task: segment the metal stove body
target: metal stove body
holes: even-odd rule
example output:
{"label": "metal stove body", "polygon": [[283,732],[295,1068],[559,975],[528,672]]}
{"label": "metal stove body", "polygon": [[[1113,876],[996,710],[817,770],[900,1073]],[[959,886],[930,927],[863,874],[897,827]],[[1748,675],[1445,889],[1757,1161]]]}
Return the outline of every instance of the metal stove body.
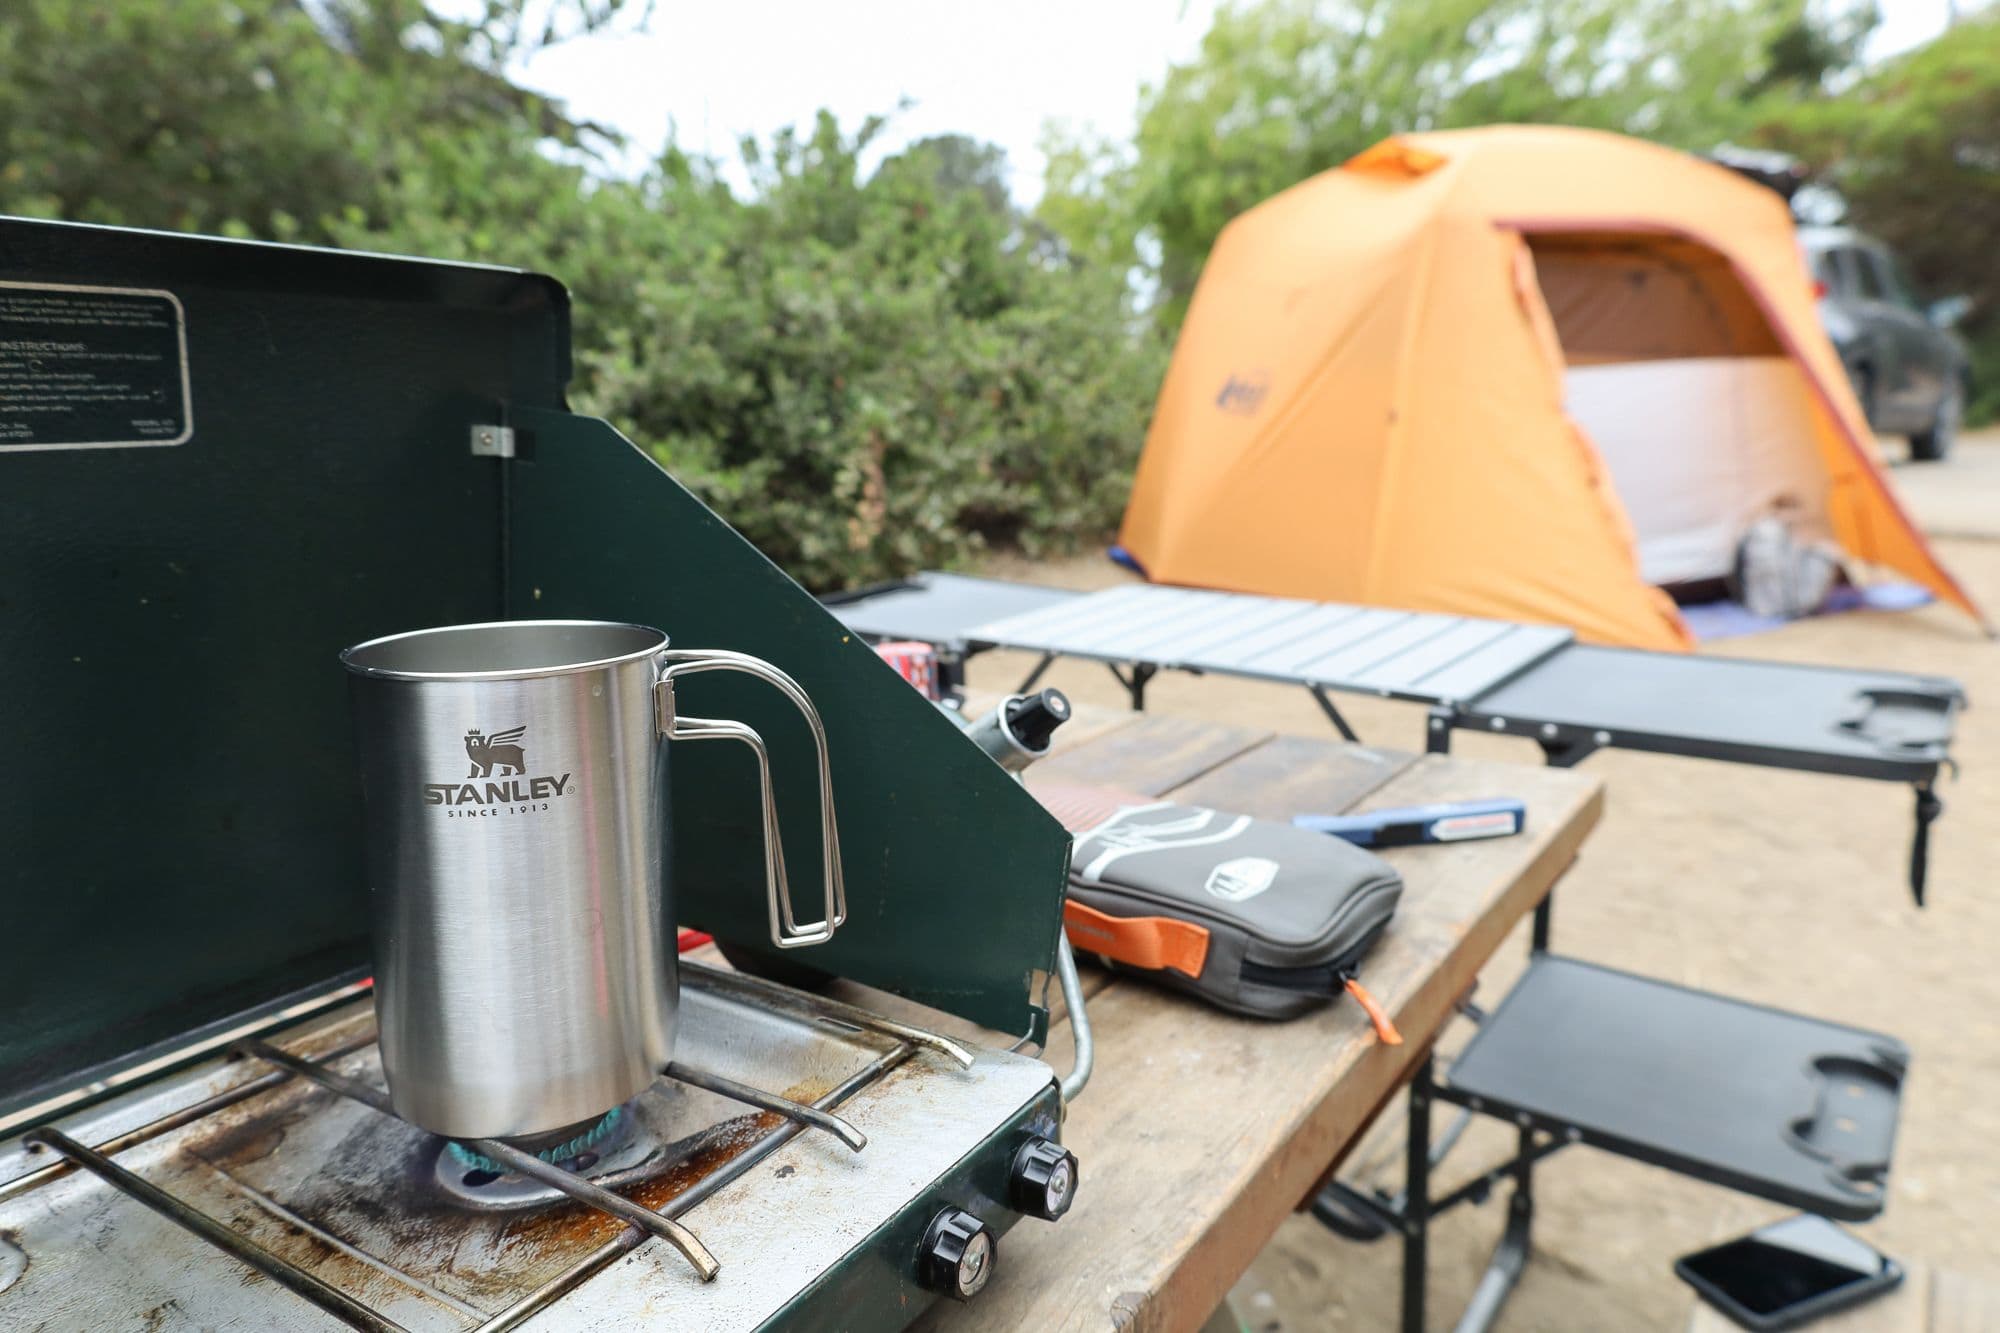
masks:
{"label": "metal stove body", "polygon": [[[1075,1163],[1058,1147],[1064,1091],[1047,1065],[1018,1051],[1042,1039],[1058,952],[1068,837],[1006,774],[801,591],[607,425],[566,412],[567,298],[550,280],[518,272],[0,219],[0,676],[19,753],[37,755],[32,795],[0,805],[0,900],[65,947],[17,949],[0,983],[0,1326],[33,1328],[900,1328],[940,1295],[976,1294],[994,1270],[996,1240],[1023,1215],[1060,1216],[1075,1186]],[[860,1007],[683,961],[680,1044],[660,1082],[563,1145],[449,1144],[386,1113],[368,989],[359,805],[337,648],[415,625],[515,616],[625,618],[781,662],[820,704],[832,756],[853,915],[812,965],[1020,1039],[1004,1050],[965,1044]],[[759,831],[746,820],[748,771],[698,751],[677,764],[669,850],[684,919],[753,956],[763,938]],[[810,743],[754,692],[703,683],[704,697],[765,732],[780,792],[810,793]]]}
{"label": "metal stove body", "polygon": [[[1061,1105],[1046,1066],[1019,1054],[966,1050],[963,1068],[947,1046],[852,1022],[852,1011],[690,968],[683,1001],[690,1013],[686,1060],[826,1110],[867,1140],[858,1152],[828,1132],[666,1078],[625,1108],[599,1148],[608,1173],[589,1176],[685,1227],[720,1265],[710,1282],[668,1242],[515,1175],[480,1171],[427,1132],[245,1052],[144,1087],[59,1123],[71,1143],[102,1145],[112,1163],[335,1295],[296,1293],[58,1152],[15,1138],[0,1154],[0,1310],[11,1326],[42,1329],[359,1327],[452,1333],[464,1329],[898,1327],[938,1294],[915,1265],[935,1215],[951,1207],[973,1214],[997,1235],[1016,1220],[1011,1163],[1023,1145],[1058,1137]],[[298,1025],[281,1036],[282,1051],[364,1085],[381,1085],[368,1004],[353,1001]]]}

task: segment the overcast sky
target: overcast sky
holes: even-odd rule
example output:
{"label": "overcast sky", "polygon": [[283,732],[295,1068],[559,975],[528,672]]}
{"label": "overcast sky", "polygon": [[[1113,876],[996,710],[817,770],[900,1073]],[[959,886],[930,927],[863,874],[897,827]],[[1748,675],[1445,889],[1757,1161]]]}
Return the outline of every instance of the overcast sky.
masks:
{"label": "overcast sky", "polygon": [[[884,148],[937,133],[962,133],[1000,145],[1008,153],[1016,199],[1029,204],[1040,196],[1043,161],[1038,145],[1046,121],[1066,121],[1122,137],[1130,134],[1138,86],[1195,53],[1217,5],[1213,0],[906,0],[659,0],[646,32],[587,37],[540,53],[520,74],[527,83],[565,101],[572,113],[625,132],[642,161],[658,151],[675,125],[682,146],[732,159],[736,138],[809,122],[819,108],[831,109],[850,127],[907,99],[912,105],[895,118]],[[1880,0],[1885,19],[1869,48],[1872,59],[1924,42],[1942,31],[1951,0]]]}

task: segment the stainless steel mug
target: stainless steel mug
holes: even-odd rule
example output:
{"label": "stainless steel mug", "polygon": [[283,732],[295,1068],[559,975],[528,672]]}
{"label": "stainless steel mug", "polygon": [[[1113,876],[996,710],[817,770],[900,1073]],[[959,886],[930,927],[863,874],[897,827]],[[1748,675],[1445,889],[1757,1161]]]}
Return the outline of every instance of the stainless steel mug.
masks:
{"label": "stainless steel mug", "polygon": [[[733,739],[750,745],[759,765],[770,937],[780,949],[826,941],[846,916],[824,731],[810,700],[786,674],[760,659],[730,652],[674,650],[657,628],[591,621],[517,621],[444,627],[379,638],[346,650],[366,802],[381,1056],[395,1112],[421,1127],[455,1138],[521,1138],[559,1131],[600,1116],[650,1085],[673,1056],[678,994],[673,898],[661,870],[667,740]],[[820,920],[800,925],[792,909],[765,746],[755,730],[737,721],[679,716],[673,701],[677,677],[716,669],[746,672],[776,687],[806,715],[818,751],[825,894]]]}

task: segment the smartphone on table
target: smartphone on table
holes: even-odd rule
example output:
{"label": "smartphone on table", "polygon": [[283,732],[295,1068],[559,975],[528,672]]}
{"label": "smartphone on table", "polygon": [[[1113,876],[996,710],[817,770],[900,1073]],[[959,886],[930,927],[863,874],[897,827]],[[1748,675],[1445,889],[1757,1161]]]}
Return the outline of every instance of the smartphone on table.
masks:
{"label": "smartphone on table", "polygon": [[1674,1271],[1705,1300],[1742,1327],[1759,1333],[1771,1333],[1798,1328],[1824,1315],[1844,1309],[1893,1289],[1903,1280],[1903,1269],[1893,1260],[1821,1216],[1803,1214],[1765,1226],[1748,1235],[1678,1259]]}

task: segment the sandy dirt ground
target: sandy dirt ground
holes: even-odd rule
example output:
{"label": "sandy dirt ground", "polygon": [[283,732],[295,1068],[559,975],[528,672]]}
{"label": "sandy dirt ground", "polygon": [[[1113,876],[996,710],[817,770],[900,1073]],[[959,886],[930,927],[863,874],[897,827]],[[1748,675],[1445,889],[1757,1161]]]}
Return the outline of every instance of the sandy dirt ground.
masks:
{"label": "sandy dirt ground", "polygon": [[[1900,1035],[1915,1050],[1888,1207],[1863,1233],[1887,1252],[1990,1278],[2000,1274],[2000,763],[2000,651],[1955,610],[1933,607],[1903,614],[1849,613],[1715,645],[1720,654],[1941,673],[1965,682],[1975,705],[1961,720],[1956,751],[1965,772],[1941,791],[1949,809],[1932,837],[1931,906],[1916,911],[1905,886],[1912,802],[1901,786],[1621,752],[1598,754],[1585,767],[1608,783],[1608,814],[1557,893],[1554,946],[1592,961]],[[1504,1331],[1670,1329],[1685,1323],[1691,1297],[1670,1271],[1673,1257],[1784,1211],[1609,1155],[1576,1149],[1538,1168],[1535,1254],[1500,1326]],[[1231,1295],[1238,1316],[1257,1333],[1394,1328],[1400,1247],[1392,1240],[1350,1244],[1299,1215],[1284,1227]],[[1967,438],[1947,464],[1897,466],[1898,488],[1971,594],[2000,614],[2000,431]],[[1304,690],[1241,681],[1165,674],[1152,684],[1148,707],[1313,735],[1332,735]],[[1445,1216],[1434,1227],[1430,1285],[1434,1327],[1448,1326],[1474,1285],[1503,1219],[1499,1199]],[[1342,708],[1368,742],[1420,749],[1421,709],[1385,701],[1342,699]],[[990,573],[1088,588],[1125,577],[1098,557],[1051,563],[996,562]],[[1440,1171],[1443,1188],[1502,1158],[1512,1137],[1483,1120]],[[1401,1173],[1395,1109],[1357,1155],[1346,1171],[1394,1188]],[[1063,662],[1047,678],[1080,700],[1122,706],[1124,694],[1098,665]],[[1010,688],[1032,663],[1021,655],[992,653],[973,661],[973,685]],[[1518,972],[1526,950],[1525,925],[1482,979],[1480,999],[1495,1002]],[[1459,753],[1533,763],[1540,757],[1528,742],[1460,734]]]}

